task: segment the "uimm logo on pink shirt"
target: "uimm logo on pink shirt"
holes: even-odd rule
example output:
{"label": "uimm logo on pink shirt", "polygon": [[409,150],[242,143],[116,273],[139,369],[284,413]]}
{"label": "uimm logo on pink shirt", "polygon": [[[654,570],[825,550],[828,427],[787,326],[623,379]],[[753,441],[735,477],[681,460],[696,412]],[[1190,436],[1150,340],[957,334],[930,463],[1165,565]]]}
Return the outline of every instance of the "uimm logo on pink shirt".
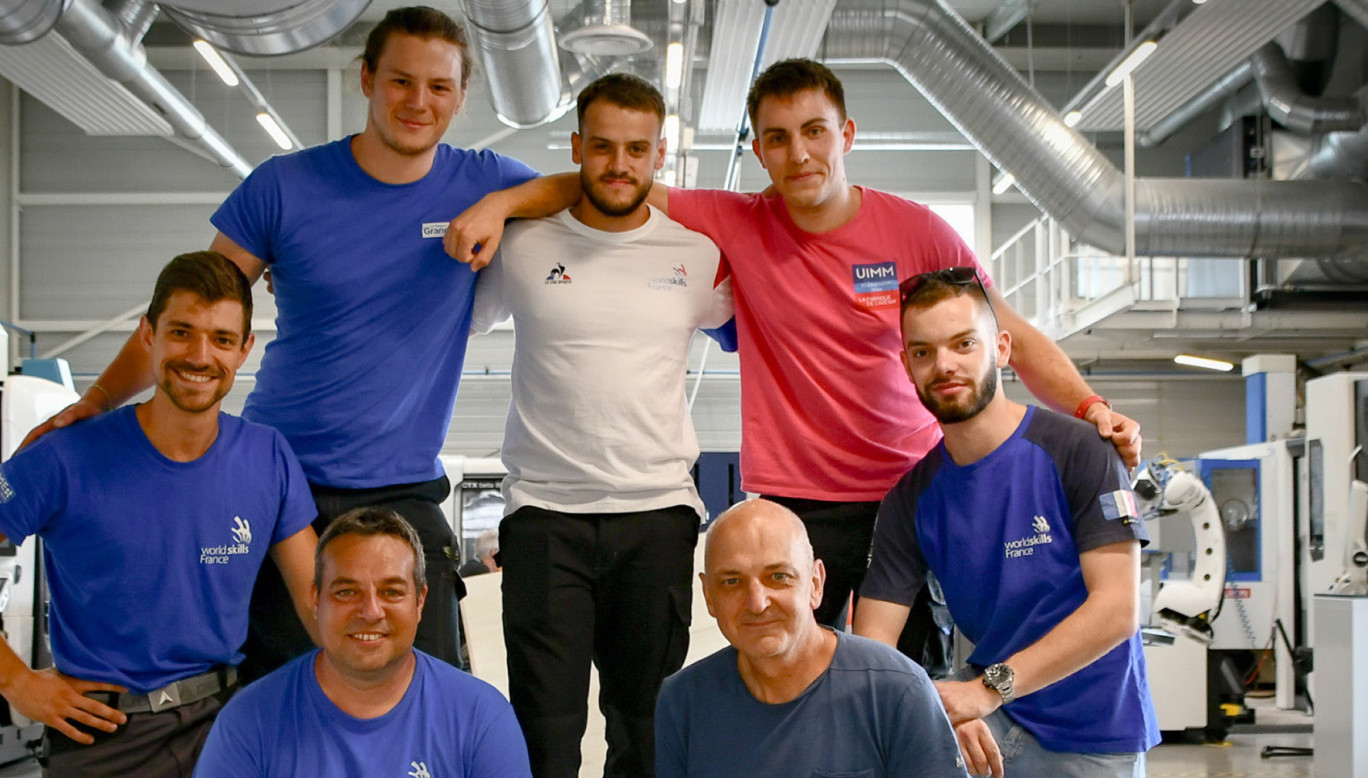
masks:
{"label": "uimm logo on pink shirt", "polygon": [[898,292],[899,282],[895,263],[890,261],[876,264],[861,264],[852,266],[854,291],[857,304],[872,309],[891,307],[895,308],[899,306]]}

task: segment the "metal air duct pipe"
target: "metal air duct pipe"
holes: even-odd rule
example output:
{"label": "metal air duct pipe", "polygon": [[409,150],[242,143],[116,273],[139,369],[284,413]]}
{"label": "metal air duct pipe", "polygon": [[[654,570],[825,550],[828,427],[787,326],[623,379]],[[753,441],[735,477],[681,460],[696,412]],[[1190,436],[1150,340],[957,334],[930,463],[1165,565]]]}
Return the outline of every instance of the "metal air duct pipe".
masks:
{"label": "metal air duct pipe", "polygon": [[[1065,125],[1053,107],[1031,87],[958,16],[936,0],[853,0],[841,3],[833,13],[825,45],[826,61],[881,61],[897,69],[997,166],[1013,174],[1028,198],[1082,241],[1120,254],[1124,247],[1123,176],[1114,165],[1081,135]],[[1342,181],[1293,182],[1141,179],[1136,184],[1136,245],[1138,254],[1270,258],[1321,256],[1368,257],[1368,188]]]}
{"label": "metal air duct pipe", "polygon": [[66,4],[63,0],[4,0],[0,5],[0,45],[19,45],[35,40],[48,32],[63,12]]}
{"label": "metal air duct pipe", "polygon": [[[250,14],[226,12],[216,5],[212,11],[195,8],[162,6],[162,12],[184,30],[226,51],[249,55],[277,55],[301,51],[328,41],[349,27],[370,4],[370,0],[303,0],[286,8]],[[232,9],[233,3],[223,2],[220,6]]]}
{"label": "metal air duct pipe", "polygon": [[253,167],[207,124],[202,114],[158,72],[147,65],[145,52],[138,43],[130,41],[120,23],[95,0],[70,0],[68,8],[55,25],[55,30],[107,77],[122,84],[163,115],[181,137],[194,141],[208,150],[215,160],[244,179]]}
{"label": "metal air duct pipe", "polygon": [[503,0],[461,0],[460,7],[466,18],[473,47],[477,50],[489,84],[491,101],[499,119],[507,125],[520,129],[533,128],[557,119],[571,107],[572,99],[564,93],[552,18],[547,0],[524,0],[514,3]]}

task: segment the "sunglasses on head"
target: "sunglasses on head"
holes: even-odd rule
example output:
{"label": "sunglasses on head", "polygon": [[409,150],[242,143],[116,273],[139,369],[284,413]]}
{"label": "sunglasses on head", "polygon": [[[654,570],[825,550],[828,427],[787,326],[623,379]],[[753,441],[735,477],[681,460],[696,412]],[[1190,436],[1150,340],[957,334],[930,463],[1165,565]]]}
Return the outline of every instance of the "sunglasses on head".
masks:
{"label": "sunglasses on head", "polygon": [[945,284],[959,286],[967,286],[973,284],[978,286],[996,323],[996,312],[988,294],[974,267],[966,266],[956,266],[914,275],[903,281],[899,286],[900,298],[903,302],[928,281],[933,279]]}

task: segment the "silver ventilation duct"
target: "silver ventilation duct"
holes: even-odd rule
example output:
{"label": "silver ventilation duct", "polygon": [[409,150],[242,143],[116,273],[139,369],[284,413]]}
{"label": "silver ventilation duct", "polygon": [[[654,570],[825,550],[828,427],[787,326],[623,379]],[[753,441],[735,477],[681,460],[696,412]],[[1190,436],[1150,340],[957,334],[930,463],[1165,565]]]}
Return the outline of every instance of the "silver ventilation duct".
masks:
{"label": "silver ventilation duct", "polygon": [[[953,12],[935,0],[852,0],[839,4],[831,17],[824,57],[828,62],[877,61],[892,65],[995,164],[1015,176],[1019,187],[1034,203],[1082,241],[1118,253],[1124,250],[1123,175],[1103,154],[1061,120],[1055,109]],[[1169,179],[1141,179],[1136,182],[1136,249],[1138,254],[1234,257],[1368,256],[1368,187],[1341,181],[1288,182]]]}
{"label": "silver ventilation duct", "polygon": [[1332,6],[1323,6],[1290,28],[1275,41],[1266,44],[1220,79],[1137,137],[1141,144],[1148,147],[1161,143],[1197,117],[1223,100],[1234,102],[1232,113],[1240,113],[1249,102],[1240,91],[1251,82],[1257,86],[1258,102],[1274,120],[1291,131],[1302,135],[1359,129],[1366,119],[1363,105],[1358,99],[1315,97],[1304,94],[1288,60],[1294,59],[1300,62],[1331,60],[1335,56],[1337,45],[1338,15]]}
{"label": "silver ventilation duct", "polygon": [[45,34],[50,30],[65,9],[65,3],[58,0],[7,0],[0,4],[0,45],[18,45],[33,41]]}
{"label": "silver ventilation duct", "polygon": [[209,126],[200,112],[158,72],[147,65],[145,52],[137,42],[131,41],[123,27],[95,0],[71,0],[55,26],[55,30],[107,77],[124,86],[151,106],[169,122],[179,136],[194,141],[208,150],[219,163],[245,178],[253,167]]}
{"label": "silver ventilation duct", "polygon": [[460,7],[466,19],[472,44],[484,68],[494,109],[499,119],[511,127],[527,129],[543,125],[560,117],[572,104],[571,98],[564,94],[552,18],[547,0],[524,0],[515,4],[504,0],[461,0]]}
{"label": "silver ventilation duct", "polygon": [[154,3],[147,0],[107,0],[104,5],[106,9],[120,24],[124,28],[126,36],[132,41],[142,41],[158,14],[158,6]]}
{"label": "silver ventilation duct", "polygon": [[249,55],[277,55],[301,51],[328,41],[349,27],[370,4],[370,0],[303,0],[283,9],[233,13],[223,9],[235,8],[236,3],[225,2],[211,11],[181,7],[162,6],[162,13],[193,36],[199,37],[226,51]]}

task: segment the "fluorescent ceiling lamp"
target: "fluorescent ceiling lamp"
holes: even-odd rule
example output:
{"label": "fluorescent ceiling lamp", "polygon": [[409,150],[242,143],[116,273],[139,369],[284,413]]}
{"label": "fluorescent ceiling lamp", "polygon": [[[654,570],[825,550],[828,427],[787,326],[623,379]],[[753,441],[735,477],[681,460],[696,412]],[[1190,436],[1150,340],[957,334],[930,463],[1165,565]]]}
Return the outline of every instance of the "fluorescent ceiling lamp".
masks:
{"label": "fluorescent ceiling lamp", "polygon": [[1174,362],[1182,365],[1224,372],[1228,372],[1234,368],[1234,364],[1230,362],[1222,360],[1207,358],[1184,354],[1180,354],[1173,358]]}
{"label": "fluorescent ceiling lamp", "polygon": [[670,89],[677,89],[682,85],[683,67],[683,44],[679,42],[673,42],[668,45],[666,55],[666,69],[665,86]]}
{"label": "fluorescent ceiling lamp", "polygon": [[1065,125],[1069,127],[1074,127],[1081,121],[1082,115],[1080,110],[1072,110],[1065,115],[1063,120]]}
{"label": "fluorescent ceiling lamp", "polygon": [[993,195],[1002,195],[1015,185],[1016,180],[1013,174],[1009,173],[1004,173],[994,184],[992,188]]}
{"label": "fluorescent ceiling lamp", "polygon": [[680,128],[679,117],[675,114],[670,114],[665,117],[663,129],[663,134],[667,144],[666,149],[668,153],[673,153],[678,150],[679,146]]}
{"label": "fluorescent ceiling lamp", "polygon": [[210,44],[203,40],[196,40],[193,44],[194,48],[227,86],[234,87],[238,86],[240,82],[236,74],[216,49]]}
{"label": "fluorescent ceiling lamp", "polygon": [[1152,40],[1146,40],[1137,46],[1105,79],[1105,83],[1108,88],[1116,86],[1130,74],[1147,58],[1157,49],[1157,43]]}
{"label": "fluorescent ceiling lamp", "polygon": [[257,114],[256,118],[259,123],[282,150],[290,150],[293,146],[292,142],[272,116],[268,113],[263,112]]}

